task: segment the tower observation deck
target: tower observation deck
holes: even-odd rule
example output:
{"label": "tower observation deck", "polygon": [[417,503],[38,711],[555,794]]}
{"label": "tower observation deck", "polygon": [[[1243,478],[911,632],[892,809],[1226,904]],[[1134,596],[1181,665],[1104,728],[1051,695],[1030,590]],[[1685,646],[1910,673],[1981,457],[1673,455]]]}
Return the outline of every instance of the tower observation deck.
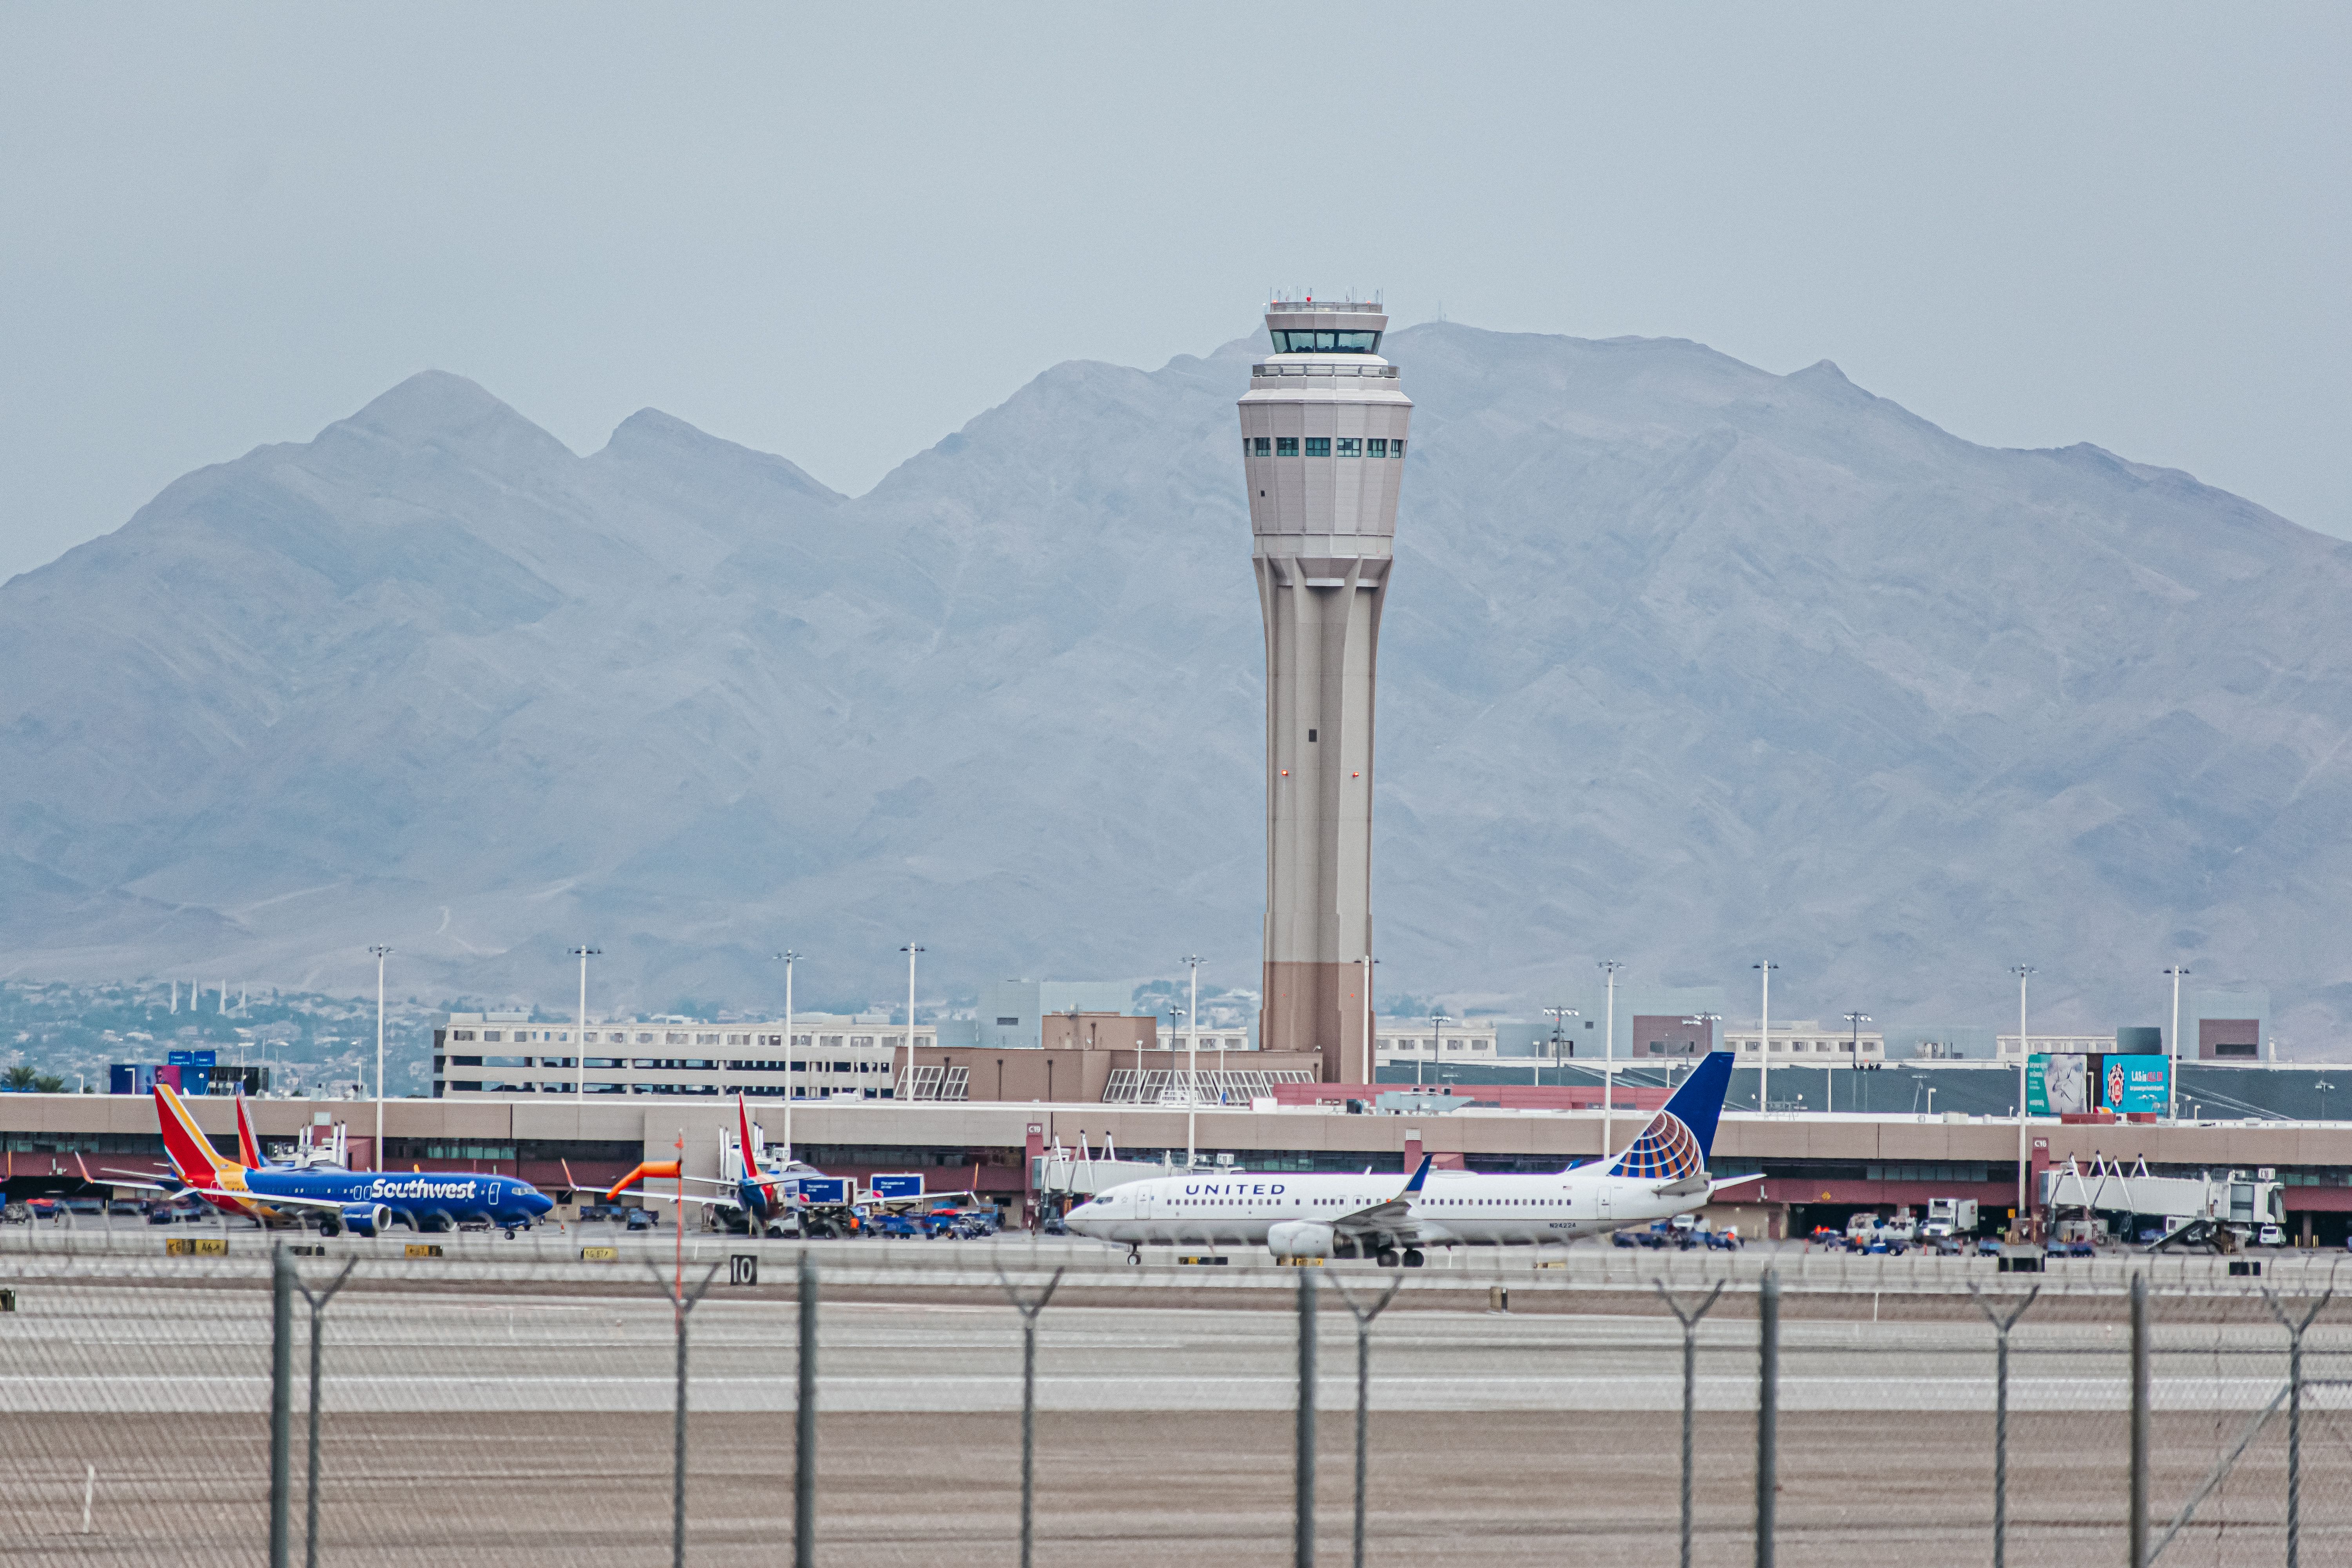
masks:
{"label": "tower observation deck", "polygon": [[1260,1040],[1264,1049],[1320,1052],[1325,1081],[1370,1078],[1365,1026],[1371,941],[1370,890],[1374,703],[1378,635],[1392,558],[1394,522],[1412,405],[1400,388],[1397,369],[1378,354],[1388,320],[1377,303],[1276,300],[1265,317],[1275,352],[1255,366],[1239,409],[1267,665],[1267,885]]}

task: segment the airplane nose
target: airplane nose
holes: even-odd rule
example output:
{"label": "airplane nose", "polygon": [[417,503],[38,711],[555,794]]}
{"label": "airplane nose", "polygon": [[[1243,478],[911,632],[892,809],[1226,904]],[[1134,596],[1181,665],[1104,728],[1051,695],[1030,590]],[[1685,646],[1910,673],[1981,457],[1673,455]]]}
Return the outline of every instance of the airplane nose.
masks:
{"label": "airplane nose", "polygon": [[533,1190],[529,1193],[525,1199],[526,1208],[534,1215],[546,1214],[551,1210],[554,1205],[551,1199]]}

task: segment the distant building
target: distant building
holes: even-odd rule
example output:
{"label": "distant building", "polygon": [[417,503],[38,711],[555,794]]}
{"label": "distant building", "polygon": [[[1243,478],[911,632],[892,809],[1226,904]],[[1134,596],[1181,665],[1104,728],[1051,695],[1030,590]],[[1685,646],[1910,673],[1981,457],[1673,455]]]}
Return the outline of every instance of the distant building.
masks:
{"label": "distant building", "polygon": [[1670,1057],[1684,1058],[1709,1054],[1715,1047],[1715,1023],[1705,1018],[1694,1019],[1670,1015],[1636,1015],[1633,1021],[1632,1052],[1636,1058]]}
{"label": "distant building", "polygon": [[1758,1060],[1822,1065],[1885,1061],[1885,1037],[1878,1031],[1824,1026],[1819,1020],[1798,1020],[1770,1026],[1768,1052],[1763,1047],[1767,1041],[1757,1024],[1726,1024],[1724,1047],[1737,1054],[1743,1065]]}
{"label": "distant building", "polygon": [[1124,981],[1045,981],[1013,979],[984,983],[981,987],[975,1033],[980,1048],[1039,1048],[1043,1043],[1042,1025],[1048,1014],[1127,1014],[1133,995],[1133,984]]}
{"label": "distant building", "polygon": [[[908,1031],[882,1015],[795,1014],[789,1049],[782,1021],[718,1023],[674,1018],[593,1021],[577,1045],[575,1025],[538,1022],[523,1013],[451,1013],[434,1033],[434,1095],[436,1099],[522,1094],[745,1096],[809,1100],[893,1098]],[[917,1049],[936,1045],[936,1026],[921,1023],[912,1033]]]}
{"label": "distant building", "polygon": [[1375,1018],[1376,1066],[1410,1065],[1417,1059],[1425,1062],[1461,1061],[1492,1062],[1497,1058],[1496,1027],[1494,1022],[1475,1019],[1460,1022],[1450,1020],[1440,1028],[1424,1019],[1416,1022]]}

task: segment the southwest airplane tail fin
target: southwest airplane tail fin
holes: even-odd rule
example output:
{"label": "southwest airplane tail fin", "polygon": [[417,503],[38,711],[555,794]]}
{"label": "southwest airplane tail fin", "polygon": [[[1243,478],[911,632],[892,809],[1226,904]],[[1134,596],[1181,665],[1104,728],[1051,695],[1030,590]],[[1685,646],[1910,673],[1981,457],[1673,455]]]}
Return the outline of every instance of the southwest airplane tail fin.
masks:
{"label": "southwest airplane tail fin", "polygon": [[1608,1174],[1672,1183],[1702,1174],[1706,1170],[1735,1058],[1728,1050],[1710,1053],[1696,1066],[1645,1129],[1608,1167]]}
{"label": "southwest airplane tail fin", "polygon": [[216,1188],[222,1173],[241,1170],[240,1164],[219,1156],[173,1089],[159,1082],[154,1089],[162,1134],[170,1162],[184,1182],[199,1188]]}
{"label": "southwest airplane tail fin", "polygon": [[236,1115],[240,1162],[248,1168],[257,1169],[264,1163],[247,1112],[244,1094],[240,1089],[235,1100]]}

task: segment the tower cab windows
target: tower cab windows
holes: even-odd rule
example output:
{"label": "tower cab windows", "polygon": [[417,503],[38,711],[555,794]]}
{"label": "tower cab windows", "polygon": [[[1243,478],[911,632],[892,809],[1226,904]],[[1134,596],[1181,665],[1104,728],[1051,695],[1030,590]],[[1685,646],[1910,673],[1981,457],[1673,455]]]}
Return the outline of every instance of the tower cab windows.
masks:
{"label": "tower cab windows", "polygon": [[1382,333],[1375,331],[1269,330],[1275,353],[1334,353],[1376,354]]}
{"label": "tower cab windows", "polygon": [[1340,437],[1336,440],[1336,455],[1342,458],[1353,458],[1361,456],[1362,442],[1360,438]]}
{"label": "tower cab windows", "polygon": [[1383,458],[1387,456],[1388,443],[1384,438],[1370,438],[1367,441],[1368,456],[1376,458]]}
{"label": "tower cab windows", "polygon": [[1272,448],[1270,437],[1259,437],[1253,438],[1252,447],[1254,455],[1261,458],[1270,455]]}
{"label": "tower cab windows", "polygon": [[1330,437],[1306,437],[1305,442],[1305,456],[1311,458],[1330,456]]}
{"label": "tower cab windows", "polygon": [[1296,457],[1299,455],[1298,437],[1275,437],[1276,457]]}

